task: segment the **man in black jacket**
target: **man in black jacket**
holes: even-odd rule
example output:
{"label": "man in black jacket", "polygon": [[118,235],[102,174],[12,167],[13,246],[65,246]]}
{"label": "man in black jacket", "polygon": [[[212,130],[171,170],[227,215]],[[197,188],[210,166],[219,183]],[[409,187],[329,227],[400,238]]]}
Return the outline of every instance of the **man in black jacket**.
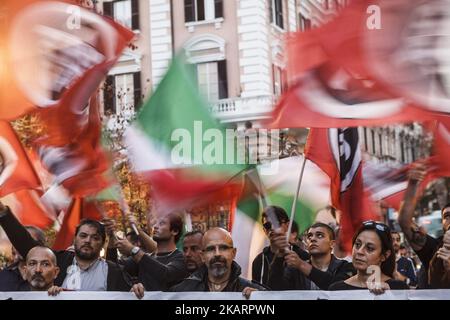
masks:
{"label": "man in black jacket", "polygon": [[[63,250],[55,252],[58,266],[60,270],[58,276],[54,282],[56,286],[71,290],[92,291],[129,291],[131,284],[120,266],[100,258],[100,252],[104,244],[106,237],[104,226],[99,222],[92,220],[83,220],[77,227],[75,232],[74,245],[75,252]],[[11,212],[11,211],[0,202],[0,225],[2,226],[11,242],[20,254],[25,257],[32,248],[39,245],[30,235]]]}
{"label": "man in black jacket", "polygon": [[233,241],[229,232],[221,228],[213,228],[204,233],[202,244],[202,258],[205,264],[181,283],[171,288],[170,291],[181,292],[191,291],[218,292],[242,292],[244,296],[248,298],[253,290],[265,290],[262,286],[240,277],[241,272],[241,268],[234,260],[236,253],[236,249],[233,245]]}
{"label": "man in black jacket", "polygon": [[[256,256],[252,263],[252,280],[270,287],[268,283],[269,275],[269,271],[275,258],[276,249],[271,241],[270,245],[264,248],[263,251]],[[288,232],[289,219],[287,213],[283,208],[276,206],[268,206],[262,214],[262,224],[267,237],[271,240],[270,234],[272,231],[272,225],[266,214],[267,210],[272,209],[277,219],[280,226],[280,230],[284,233]],[[309,254],[298,246],[294,244],[290,244],[289,247],[292,251],[296,252],[299,257],[304,260],[309,260]]]}
{"label": "man in black jacket", "polygon": [[[345,280],[355,273],[352,264],[345,260],[341,260],[335,257],[332,253],[335,240],[334,230],[329,225],[322,223],[315,223],[308,229],[307,236],[307,244],[311,259],[307,261],[302,260],[295,252],[291,251],[278,256],[275,260],[271,268],[269,276],[269,286],[274,290],[327,290],[330,285],[338,281]],[[272,241],[275,248],[285,248],[287,245],[286,234],[274,232]]]}
{"label": "man in black jacket", "polygon": [[[12,255],[14,259],[13,263],[5,268],[0,272],[0,291],[23,291],[28,290],[29,286],[25,278],[25,258],[20,255],[14,247],[12,247]],[[46,238],[44,232],[40,229],[36,227],[32,226],[25,226],[25,229],[29,232],[31,237],[37,241],[40,245],[44,246],[46,243]]]}
{"label": "man in black jacket", "polygon": [[188,274],[185,263],[183,253],[177,249],[176,244],[180,237],[183,229],[183,218],[178,214],[169,214],[158,218],[154,228],[153,238],[157,244],[156,250],[150,253],[146,253],[138,247],[133,245],[126,239],[116,241],[116,245],[120,252],[131,257],[124,262],[125,269],[131,276],[137,276],[139,282],[133,286],[132,290],[139,298],[143,297],[144,291],[164,291],[183,280]]}

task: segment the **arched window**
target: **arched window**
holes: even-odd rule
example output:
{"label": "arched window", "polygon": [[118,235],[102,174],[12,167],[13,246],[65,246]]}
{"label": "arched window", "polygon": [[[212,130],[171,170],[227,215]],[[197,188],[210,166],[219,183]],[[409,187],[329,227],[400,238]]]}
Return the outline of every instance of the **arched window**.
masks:
{"label": "arched window", "polygon": [[228,98],[228,93],[227,66],[225,52],[225,41],[218,36],[205,34],[191,39],[184,45],[188,62],[195,65],[196,76],[199,89],[204,95],[208,101],[215,101]]}

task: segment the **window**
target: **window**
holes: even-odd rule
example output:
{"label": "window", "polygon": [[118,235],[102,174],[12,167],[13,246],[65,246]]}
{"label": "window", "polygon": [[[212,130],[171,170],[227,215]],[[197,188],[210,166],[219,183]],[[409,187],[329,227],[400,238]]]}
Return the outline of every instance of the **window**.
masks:
{"label": "window", "polygon": [[312,24],[310,19],[308,19],[305,17],[300,13],[299,16],[300,25],[300,29],[301,31],[305,31],[311,29]]}
{"label": "window", "polygon": [[224,59],[223,61],[202,63],[197,64],[197,78],[198,86],[200,91],[208,101],[214,102],[219,100],[228,98],[228,88],[227,77],[226,62]]}
{"label": "window", "polygon": [[281,68],[277,66],[273,65],[272,64],[273,82],[273,91],[274,95],[279,96],[284,92],[286,91],[287,87],[287,73]]}
{"label": "window", "polygon": [[219,18],[223,18],[223,0],[184,0],[185,18],[185,22],[203,21],[207,21],[212,20]]}
{"label": "window", "polygon": [[117,22],[133,30],[139,30],[139,11],[138,0],[118,0],[120,1],[104,2],[103,7],[104,15],[110,16]]}
{"label": "window", "polygon": [[103,92],[104,98],[104,109],[105,113],[119,113],[130,108],[138,109],[142,101],[141,92],[141,86],[140,71],[135,73],[131,73],[107,76],[107,78]]}
{"label": "window", "polygon": [[269,0],[270,12],[271,23],[274,23],[279,27],[283,29],[284,28],[283,19],[283,0]]}

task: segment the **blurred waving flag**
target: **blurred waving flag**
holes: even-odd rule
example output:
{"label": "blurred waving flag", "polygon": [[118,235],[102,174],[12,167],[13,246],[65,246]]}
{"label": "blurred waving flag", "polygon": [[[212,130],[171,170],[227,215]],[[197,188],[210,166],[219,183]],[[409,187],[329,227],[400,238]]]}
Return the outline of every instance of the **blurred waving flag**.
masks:
{"label": "blurred waving flag", "polygon": [[1,199],[2,203],[8,206],[20,222],[24,225],[32,225],[43,229],[51,227],[56,219],[56,216],[49,212],[46,206],[41,200],[39,191],[33,190],[26,190],[24,189],[7,195]]}
{"label": "blurred waving flag", "polygon": [[1,76],[0,117],[11,119],[38,107],[49,131],[48,142],[57,145],[76,139],[80,129],[87,121],[87,102],[116,61],[127,44],[135,36],[132,32],[109,19],[74,4],[75,1],[41,1],[25,0],[17,1],[7,0],[2,6],[2,17],[1,51],[5,62]]}
{"label": "blurred waving flag", "polygon": [[34,169],[32,164],[27,154],[14,130],[9,122],[4,121],[0,121],[0,158],[1,162],[0,169],[0,197],[24,189],[33,189],[40,188],[41,184],[38,176]]}
{"label": "blurred waving flag", "polygon": [[227,193],[215,192],[227,186],[241,187],[240,182],[234,182],[233,178],[244,169],[245,165],[237,164],[236,155],[236,145],[234,137],[228,137],[225,130],[210,114],[206,105],[200,97],[195,86],[195,82],[186,66],[176,57],[173,61],[167,73],[148,102],[144,104],[135,121],[127,130],[125,137],[125,142],[134,171],[152,184],[152,195],[157,202],[160,210],[164,211],[187,207],[225,197]]}
{"label": "blurred waving flag", "polygon": [[321,27],[303,32],[295,33],[288,38],[289,66],[293,85],[283,97],[274,112],[273,127],[344,127],[364,125],[383,125],[387,123],[406,122],[431,119],[438,116],[450,114],[450,78],[447,71],[450,65],[450,52],[448,47],[450,16],[447,2],[439,0],[424,0],[418,4],[413,1],[403,0],[396,1],[384,0],[372,1],[354,1],[333,20]]}

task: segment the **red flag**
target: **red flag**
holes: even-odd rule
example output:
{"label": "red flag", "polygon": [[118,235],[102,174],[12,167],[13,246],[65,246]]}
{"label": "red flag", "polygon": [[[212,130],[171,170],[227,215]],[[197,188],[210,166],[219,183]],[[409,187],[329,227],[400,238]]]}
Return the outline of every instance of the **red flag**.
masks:
{"label": "red flag", "polygon": [[[289,42],[289,69],[299,72],[294,75],[303,77],[306,70],[317,70],[319,64],[327,63],[335,66],[340,73],[345,72],[351,74],[351,79],[363,79],[370,88],[377,87],[393,99],[397,98],[412,102],[423,112],[450,115],[450,91],[442,73],[448,65],[448,55],[446,51],[446,26],[450,20],[449,15],[442,15],[445,4],[436,0],[424,0],[419,4],[409,0],[398,0],[394,2],[387,0],[355,0],[333,20],[321,27],[307,32],[294,34]],[[337,98],[328,90],[328,96],[323,93],[324,89],[334,89],[332,84],[328,83],[331,76],[329,71],[329,76],[325,78],[326,82],[319,85],[309,85],[308,81],[317,82],[317,76],[303,79],[303,83],[289,92],[290,98],[285,99],[284,104],[297,111],[299,120],[305,111],[306,119],[302,123],[314,121],[304,126],[327,127],[320,118],[324,116],[331,118],[328,127],[366,125],[379,125],[383,122],[366,122],[370,120],[382,120],[392,122],[424,119],[418,110],[406,108],[407,104],[399,105],[385,105],[361,106],[359,98],[358,104],[350,103],[340,109],[334,100],[327,104],[323,97]],[[309,96],[315,97],[318,93],[322,97],[313,104]],[[338,80],[338,85],[348,85],[344,81],[348,75]],[[349,119],[356,120],[349,124],[345,116],[346,111]],[[314,52],[319,52],[321,57],[318,62]],[[285,115],[286,121],[294,112],[290,112]],[[302,53],[298,52],[299,48],[304,49]],[[311,89],[315,92],[308,94]],[[319,119],[313,120],[316,115]]]}
{"label": "red flag", "polygon": [[365,192],[362,173],[362,161],[357,128],[347,128],[345,129],[311,129],[305,149],[305,157],[312,161],[324,171],[331,178],[331,197],[333,206],[334,206],[342,211],[341,228],[340,236],[345,250],[351,252],[351,241],[354,233],[363,221],[370,220],[378,220],[379,218],[375,213],[374,208],[367,193]]}
{"label": "red flag", "polygon": [[435,140],[433,148],[434,159],[434,163],[437,167],[440,173],[444,176],[450,176],[450,122],[450,117],[442,117],[440,122],[437,123],[437,125],[434,136]]}
{"label": "red flag", "polygon": [[4,121],[0,121],[0,158],[1,162],[0,171],[0,197],[1,197],[13,192],[24,189],[32,189],[40,187],[40,181],[18,137],[10,124]]}
{"label": "red flag", "polygon": [[76,197],[65,213],[63,221],[61,228],[56,237],[53,247],[54,250],[66,250],[71,244],[72,246],[76,228],[82,219],[86,219],[101,220],[102,216],[97,208],[93,202],[87,202],[82,198]]}
{"label": "red flag", "polygon": [[0,118],[14,118],[35,106],[40,107],[53,138],[52,142],[56,144],[76,138],[77,129],[87,120],[84,115],[88,99],[98,86],[108,71],[119,57],[121,52],[134,35],[132,32],[109,19],[74,4],[74,1],[48,1],[23,0],[19,1],[8,1],[3,5],[7,17],[6,26],[2,28],[2,47],[6,58],[5,77],[2,76],[2,89]]}
{"label": "red flag", "polygon": [[77,143],[71,143],[61,147],[45,146],[40,147],[40,155],[42,162],[46,167],[55,177],[56,182],[62,184],[73,196],[83,197],[97,193],[110,185],[111,181],[107,179],[105,173],[110,167],[108,160],[101,145],[100,137],[101,133],[101,125],[96,94],[91,100],[89,111],[89,122],[82,133],[79,135]]}
{"label": "red flag", "polygon": [[10,207],[11,211],[15,214],[19,221],[24,225],[30,225],[38,227],[42,229],[49,228],[53,223],[56,218],[49,214],[40,199],[38,192],[33,190],[20,190],[1,199],[4,204]]}
{"label": "red flag", "polygon": [[429,165],[433,168],[419,185],[419,193],[422,193],[429,183],[442,176],[440,171],[435,164],[435,159],[433,158],[422,159],[414,163],[395,167],[380,163],[365,162],[363,167],[364,179],[364,184],[366,191],[374,201],[380,201],[389,207],[399,210],[401,203],[404,199],[404,194],[408,184],[408,171],[414,166],[420,163]]}
{"label": "red flag", "polygon": [[417,119],[425,120],[432,117],[422,109],[407,103],[402,98],[392,94],[386,89],[371,80],[363,78],[358,78],[341,68],[336,68],[328,64],[302,75],[295,85],[291,86],[281,99],[273,112],[270,127],[277,128],[311,127],[320,128],[346,127],[384,125],[388,123],[411,122]]}

